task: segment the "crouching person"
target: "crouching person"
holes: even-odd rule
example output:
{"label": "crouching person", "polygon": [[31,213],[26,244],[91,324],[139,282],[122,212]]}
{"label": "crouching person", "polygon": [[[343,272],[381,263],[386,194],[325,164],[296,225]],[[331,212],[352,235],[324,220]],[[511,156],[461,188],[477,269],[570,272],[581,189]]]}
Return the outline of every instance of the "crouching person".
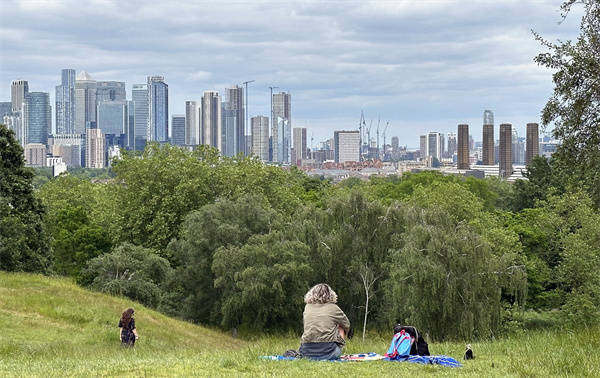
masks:
{"label": "crouching person", "polygon": [[350,328],[350,324],[345,314],[337,305],[337,294],[326,284],[318,284],[313,287],[305,294],[304,299],[306,304],[303,315],[304,332],[301,339],[300,354],[304,357],[317,360],[334,360],[340,357],[342,349],[345,344],[345,338]]}

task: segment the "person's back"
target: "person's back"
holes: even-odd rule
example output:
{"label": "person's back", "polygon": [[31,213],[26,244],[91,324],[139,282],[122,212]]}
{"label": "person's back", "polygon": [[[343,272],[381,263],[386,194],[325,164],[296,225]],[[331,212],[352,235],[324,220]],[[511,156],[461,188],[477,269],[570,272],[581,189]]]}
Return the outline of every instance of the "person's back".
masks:
{"label": "person's back", "polygon": [[127,346],[134,346],[135,342],[138,337],[136,328],[135,324],[135,320],[133,317],[134,311],[132,308],[128,308],[128,309],[124,311],[118,325],[119,329],[119,334],[122,345]]}

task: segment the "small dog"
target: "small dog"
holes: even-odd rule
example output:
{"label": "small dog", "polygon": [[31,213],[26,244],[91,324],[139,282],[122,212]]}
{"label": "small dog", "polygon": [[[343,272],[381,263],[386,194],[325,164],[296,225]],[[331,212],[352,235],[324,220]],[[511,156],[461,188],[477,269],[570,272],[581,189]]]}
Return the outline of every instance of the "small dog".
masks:
{"label": "small dog", "polygon": [[475,358],[473,354],[472,347],[471,349],[471,344],[468,344],[467,343],[465,352],[464,357],[465,360],[471,360]]}

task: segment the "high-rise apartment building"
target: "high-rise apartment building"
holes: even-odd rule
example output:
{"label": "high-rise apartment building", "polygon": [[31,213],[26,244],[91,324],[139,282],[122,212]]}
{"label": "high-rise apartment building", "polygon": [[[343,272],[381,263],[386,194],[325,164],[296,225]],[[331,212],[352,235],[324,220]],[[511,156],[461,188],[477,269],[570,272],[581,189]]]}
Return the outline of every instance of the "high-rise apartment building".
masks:
{"label": "high-rise apartment building", "polygon": [[25,144],[47,144],[48,136],[52,128],[51,126],[52,112],[48,92],[29,92],[25,98],[23,105],[23,127],[25,135]]}
{"label": "high-rise apartment building", "polygon": [[96,96],[97,102],[100,103],[106,101],[126,101],[126,91],[125,82],[115,81],[97,81],[96,86],[97,87]]}
{"label": "high-rise apartment building", "polygon": [[29,167],[41,167],[45,166],[46,156],[46,145],[42,143],[29,143],[24,146],[25,165]]}
{"label": "high-rise apartment building", "polygon": [[86,128],[95,127],[96,117],[96,82],[87,72],[83,71],[77,75],[75,83],[75,116],[74,133],[84,134],[86,132]]}
{"label": "high-rise apartment building", "polygon": [[[271,116],[272,128],[272,162],[289,163],[290,156],[289,151],[291,148],[291,144],[282,145],[286,142],[291,143],[291,94],[284,92],[272,94],[272,112]],[[287,156],[279,156],[283,153],[287,153]],[[283,133],[284,135],[279,135]]]}
{"label": "high-rise apartment building", "polygon": [[446,156],[452,158],[457,151],[457,134],[452,132],[448,132],[450,133],[447,133],[447,152]]}
{"label": "high-rise apartment building", "polygon": [[302,160],[308,159],[307,152],[307,128],[293,128],[293,148],[295,152],[295,160],[290,163],[300,166]]}
{"label": "high-rise apartment building", "polygon": [[53,156],[60,156],[68,167],[80,167],[85,165],[84,157],[85,135],[81,134],[55,134],[49,137],[48,144],[51,152]]}
{"label": "high-rise apartment building", "polygon": [[225,90],[226,98],[222,105],[222,136],[223,154],[227,156],[233,156],[239,153],[245,153],[245,120],[244,103],[243,88],[237,85]]}
{"label": "high-rise apartment building", "polygon": [[148,100],[148,116],[147,133],[146,137],[148,141],[155,141],[164,142],[168,140],[168,128],[169,124],[168,105],[168,85],[164,82],[164,78],[161,76],[151,76],[147,78]]}
{"label": "high-rise apartment building", "polygon": [[28,81],[24,80],[14,80],[11,84],[11,96],[12,112],[21,112],[23,104],[25,100],[25,97],[29,91]]}
{"label": "high-rise apartment building", "polygon": [[171,130],[172,134],[171,139],[171,143],[174,145],[178,145],[180,146],[185,144],[185,122],[186,118],[185,115],[172,115],[171,124]]}
{"label": "high-rise apartment building", "polygon": [[427,136],[427,156],[430,156],[438,160],[441,160],[442,154],[443,149],[442,148],[443,143],[442,134],[438,132],[429,132]]}
{"label": "high-rise apartment building", "polygon": [[423,160],[427,155],[428,151],[427,144],[427,135],[421,135],[419,139],[420,143],[420,156]]}
{"label": "high-rise apartment building", "polygon": [[499,173],[500,177],[508,178],[512,173],[512,124],[505,123],[500,125],[500,134],[499,157]]}
{"label": "high-rise apartment building", "polygon": [[457,168],[463,170],[468,170],[470,167],[470,162],[469,139],[469,132],[467,124],[459,124],[458,127],[457,155]]}
{"label": "high-rise apartment building", "polygon": [[75,82],[76,74],[74,69],[63,69],[61,72],[61,85],[56,86],[55,108],[56,118],[56,133],[61,134],[70,133],[74,133],[75,115]]}
{"label": "high-rise apartment building", "polygon": [[265,161],[269,161],[269,121],[268,117],[262,116],[256,116],[251,118],[251,136],[252,138],[251,153],[257,156],[260,160]]}
{"label": "high-rise apartment building", "polygon": [[132,89],[132,94],[134,122],[134,149],[139,151],[144,150],[147,140],[147,131],[149,115],[148,88],[148,84],[133,84]]}
{"label": "high-rise apartment building", "polygon": [[202,137],[201,144],[208,145],[216,148],[222,152],[222,139],[221,116],[221,99],[217,91],[205,91],[201,103],[201,133]]}
{"label": "high-rise apartment building", "polygon": [[494,133],[494,116],[492,110],[485,110],[483,116],[483,129],[482,152],[482,161],[484,165],[495,165],[495,152],[494,148],[495,144]]}
{"label": "high-rise apartment building", "polygon": [[12,114],[12,103],[10,102],[0,102],[0,119],[6,115],[8,115]]}
{"label": "high-rise apartment building", "polygon": [[200,123],[198,117],[198,107],[196,101],[186,101],[185,104],[185,144],[190,145],[196,145],[200,144],[200,129],[199,127]]}
{"label": "high-rise apartment building", "polygon": [[[26,143],[25,138],[26,134],[23,126],[23,119],[20,112],[12,112],[7,114],[2,117],[2,123],[15,133],[15,137],[23,147]],[[11,110],[12,108],[12,103],[8,103],[11,104]]]}
{"label": "high-rise apartment building", "polygon": [[98,102],[97,109],[97,128],[101,129],[104,134],[110,134],[119,135],[127,133],[128,120],[127,105],[126,101],[104,101]]}
{"label": "high-rise apartment building", "polygon": [[355,162],[359,162],[360,136],[359,131],[334,131],[334,159],[336,163]]}
{"label": "high-rise apartment building", "polygon": [[105,137],[101,130],[97,128],[86,129],[86,145],[85,164],[86,168],[104,168],[106,164],[106,160]]}
{"label": "high-rise apartment building", "polygon": [[536,123],[528,123],[526,133],[526,164],[529,165],[533,161],[534,157],[539,156],[539,125]]}

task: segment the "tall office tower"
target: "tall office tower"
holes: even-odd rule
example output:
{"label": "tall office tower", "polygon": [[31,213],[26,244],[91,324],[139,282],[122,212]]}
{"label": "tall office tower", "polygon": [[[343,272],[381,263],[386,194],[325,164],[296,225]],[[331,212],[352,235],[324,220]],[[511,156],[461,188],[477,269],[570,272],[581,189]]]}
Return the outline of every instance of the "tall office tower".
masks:
{"label": "tall office tower", "polygon": [[10,102],[0,102],[0,119],[6,115],[8,115],[12,113],[12,103]]}
{"label": "tall office tower", "polygon": [[428,150],[427,139],[427,135],[421,135],[419,139],[420,141],[420,156],[422,159],[426,157],[427,155]]}
{"label": "tall office tower", "polygon": [[391,139],[391,143],[392,151],[397,152],[399,148],[399,138],[397,136],[393,136]]}
{"label": "tall office tower", "polygon": [[359,131],[334,131],[334,159],[336,163],[354,162],[358,162],[359,160],[360,136]]}
{"label": "tall office tower", "polygon": [[77,75],[75,83],[75,114],[74,133],[84,134],[86,132],[86,128],[91,127],[91,124],[96,122],[96,82],[87,72],[83,71]]}
{"label": "tall office tower", "polygon": [[134,117],[135,107],[134,103],[131,99],[126,102],[127,115],[126,132],[126,145],[127,149],[131,150],[135,150],[135,115]]}
{"label": "tall office tower", "polygon": [[283,164],[287,164],[291,162],[291,148],[292,146],[291,129],[288,119],[279,117],[277,119],[277,140],[273,139],[274,143],[273,150],[274,148],[274,154],[276,154],[277,160],[273,157],[273,161]]}
{"label": "tall office tower", "polygon": [[442,137],[441,139],[442,134],[438,132],[429,132],[427,136],[427,155],[437,159],[439,161],[442,155]]}
{"label": "tall office tower", "polygon": [[202,136],[201,143],[205,145],[209,145],[216,148],[222,152],[222,140],[221,117],[221,99],[217,91],[205,91],[201,103],[201,132]]}
{"label": "tall office tower", "polygon": [[457,168],[462,170],[466,170],[470,168],[469,143],[469,132],[467,124],[458,124],[458,133],[457,150],[458,157],[457,164]]}
{"label": "tall office tower", "polygon": [[104,101],[98,102],[97,109],[97,128],[101,129],[104,134],[112,134],[117,135],[126,134],[128,121],[127,104],[125,101]]}
{"label": "tall office tower", "polygon": [[169,123],[168,108],[168,85],[164,82],[164,78],[161,76],[151,76],[147,78],[149,113],[147,128],[147,140],[163,142],[168,140],[168,127]]}
{"label": "tall office tower", "polygon": [[25,144],[37,143],[47,145],[48,135],[52,129],[51,124],[52,111],[50,106],[49,93],[45,92],[29,92],[25,98],[23,105],[23,127],[25,135]]}
{"label": "tall office tower", "polygon": [[147,140],[147,130],[149,115],[148,88],[148,84],[133,84],[132,89],[132,98],[134,110],[133,109],[134,121],[134,149],[140,151],[144,150]]}
{"label": "tall office tower", "polygon": [[104,168],[106,164],[105,151],[105,137],[101,129],[95,128],[90,129],[86,130],[86,145],[85,164],[86,168]]}
{"label": "tall office tower", "polygon": [[519,137],[517,129],[513,127],[512,132],[512,148],[511,152],[513,164],[524,164],[525,160],[525,138]]}
{"label": "tall office tower", "polygon": [[74,133],[75,116],[75,76],[76,74],[74,69],[63,69],[61,72],[61,85],[56,86],[55,108],[56,118],[56,134]]}
{"label": "tall office tower", "polygon": [[11,84],[11,96],[12,112],[18,112],[22,111],[22,107],[25,100],[25,97],[29,91],[28,85],[28,81],[24,80],[14,80]]}
{"label": "tall office tower", "polygon": [[[19,112],[12,113],[7,114],[2,117],[2,123],[15,133],[15,137],[23,147],[25,144],[25,136],[26,134],[23,128],[23,120]],[[11,104],[11,110],[12,108],[12,103],[8,103]]]}
{"label": "tall office tower", "polygon": [[81,161],[84,156],[85,135],[81,134],[56,134],[49,137],[48,144],[53,156],[61,156],[68,167],[80,167],[85,165],[85,161]]}
{"label": "tall office tower", "polygon": [[533,160],[533,158],[539,155],[539,125],[536,123],[528,123],[526,133],[526,164],[529,165]]}
{"label": "tall office tower", "polygon": [[284,92],[272,94],[272,112],[271,116],[272,128],[271,132],[272,134],[272,148],[273,152],[272,161],[277,162],[289,162],[289,154],[287,160],[280,156],[281,153],[290,149],[292,145],[285,146],[279,145],[286,140],[285,136],[279,134],[279,129],[282,128],[284,133],[286,133],[288,129],[291,135],[291,94]]}
{"label": "tall office tower", "polygon": [[243,88],[237,85],[225,90],[226,97],[223,106],[223,123],[222,127],[223,139],[223,154],[229,156],[233,156],[239,153],[245,153],[245,121],[244,98]]}
{"label": "tall office tower", "polygon": [[482,150],[483,156],[482,160],[484,165],[495,165],[494,148],[494,124],[487,124],[483,123],[483,133]]}
{"label": "tall office tower", "polygon": [[126,101],[126,91],[125,82],[115,81],[97,81],[96,99],[98,103],[105,101]]}
{"label": "tall office tower", "polygon": [[256,116],[251,118],[251,136],[252,140],[251,147],[251,153],[257,156],[260,160],[265,161],[269,161],[269,121],[268,117],[262,116]]}
{"label": "tall office tower", "polygon": [[172,133],[171,142],[173,145],[177,145],[181,146],[185,144],[185,122],[186,118],[185,115],[172,115],[171,125],[171,129]]}
{"label": "tall office tower", "polygon": [[307,152],[307,128],[293,128],[293,148],[295,152],[295,161],[291,161],[292,164],[300,166],[302,160],[308,159]]}
{"label": "tall office tower", "polygon": [[198,114],[198,107],[196,101],[186,101],[185,104],[185,145],[196,145],[200,144],[200,134]]}
{"label": "tall office tower", "polygon": [[499,176],[505,178],[509,177],[512,173],[512,124],[500,124],[500,129],[499,162]]}
{"label": "tall office tower", "polygon": [[453,157],[457,150],[457,137],[456,133],[450,132],[448,133],[447,134],[447,156],[449,157]]}

